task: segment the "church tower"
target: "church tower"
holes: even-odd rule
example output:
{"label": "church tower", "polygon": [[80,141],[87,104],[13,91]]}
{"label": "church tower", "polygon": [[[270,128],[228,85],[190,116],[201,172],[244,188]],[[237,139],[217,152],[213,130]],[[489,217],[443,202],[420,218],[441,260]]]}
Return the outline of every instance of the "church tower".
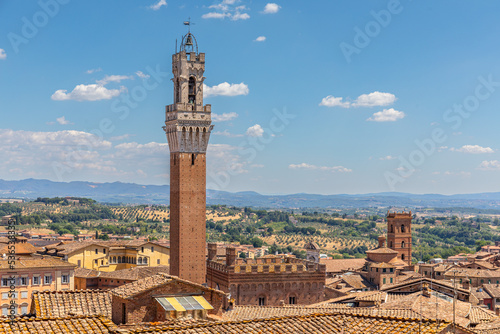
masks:
{"label": "church tower", "polygon": [[213,127],[211,123],[211,105],[203,105],[203,87],[205,64],[205,53],[198,53],[198,46],[194,36],[189,31],[182,39],[180,48],[172,57],[172,66],[174,89],[174,103],[166,107],[165,129],[170,151],[170,273],[184,279],[201,284],[206,283],[206,152],[211,131]]}
{"label": "church tower", "polygon": [[411,211],[409,213],[401,212],[403,213],[391,212],[387,212],[387,227],[388,231],[387,238],[388,248],[392,249],[398,252],[398,258],[410,265],[411,265],[412,253],[411,246],[412,248],[411,224],[412,216]]}

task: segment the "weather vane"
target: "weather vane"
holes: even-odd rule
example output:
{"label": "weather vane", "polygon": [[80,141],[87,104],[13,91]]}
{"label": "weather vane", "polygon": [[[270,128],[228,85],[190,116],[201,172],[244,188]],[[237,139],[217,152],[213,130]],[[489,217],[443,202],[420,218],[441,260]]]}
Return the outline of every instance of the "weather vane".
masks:
{"label": "weather vane", "polygon": [[188,27],[188,33],[190,33],[190,26],[195,24],[191,22],[191,18],[189,16],[188,20],[183,22],[185,26],[186,24]]}

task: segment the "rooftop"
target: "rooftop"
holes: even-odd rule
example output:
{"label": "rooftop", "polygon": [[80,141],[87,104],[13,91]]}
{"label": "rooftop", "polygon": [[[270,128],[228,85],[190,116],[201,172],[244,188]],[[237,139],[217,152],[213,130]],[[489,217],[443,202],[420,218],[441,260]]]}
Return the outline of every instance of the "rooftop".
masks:
{"label": "rooftop", "polygon": [[32,308],[35,312],[36,318],[57,317],[66,317],[72,315],[92,316],[97,315],[102,315],[111,318],[111,298],[109,292],[97,290],[81,290],[77,291],[51,291],[37,292],[33,293],[33,303]]}

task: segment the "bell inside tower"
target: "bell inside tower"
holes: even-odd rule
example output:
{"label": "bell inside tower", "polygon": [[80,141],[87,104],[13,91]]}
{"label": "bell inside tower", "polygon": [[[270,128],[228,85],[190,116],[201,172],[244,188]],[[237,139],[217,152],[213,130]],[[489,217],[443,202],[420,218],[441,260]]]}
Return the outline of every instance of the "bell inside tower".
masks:
{"label": "bell inside tower", "polygon": [[190,77],[189,79],[188,92],[188,102],[191,104],[196,104],[196,81],[194,77]]}

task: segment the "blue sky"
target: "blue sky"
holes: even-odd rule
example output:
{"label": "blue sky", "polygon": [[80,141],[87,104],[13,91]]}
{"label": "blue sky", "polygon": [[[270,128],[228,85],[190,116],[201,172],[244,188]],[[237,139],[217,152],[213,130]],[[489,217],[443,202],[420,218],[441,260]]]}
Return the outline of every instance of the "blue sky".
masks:
{"label": "blue sky", "polygon": [[215,126],[208,151],[207,187],[230,191],[256,191],[268,194],[296,193],[300,192],[330,194],[392,191],[445,194],[500,191],[500,114],[500,26],[498,1],[307,1],[256,1],[234,0],[210,1],[136,0],[104,1],[43,0],[39,1],[0,1],[0,154],[0,179],[42,178],[58,181],[133,182],[143,184],[168,184],[168,145],[162,129],[165,105],[172,104],[171,55],[187,28],[181,23],[191,17],[200,52],[206,52],[205,103],[211,104]]}

